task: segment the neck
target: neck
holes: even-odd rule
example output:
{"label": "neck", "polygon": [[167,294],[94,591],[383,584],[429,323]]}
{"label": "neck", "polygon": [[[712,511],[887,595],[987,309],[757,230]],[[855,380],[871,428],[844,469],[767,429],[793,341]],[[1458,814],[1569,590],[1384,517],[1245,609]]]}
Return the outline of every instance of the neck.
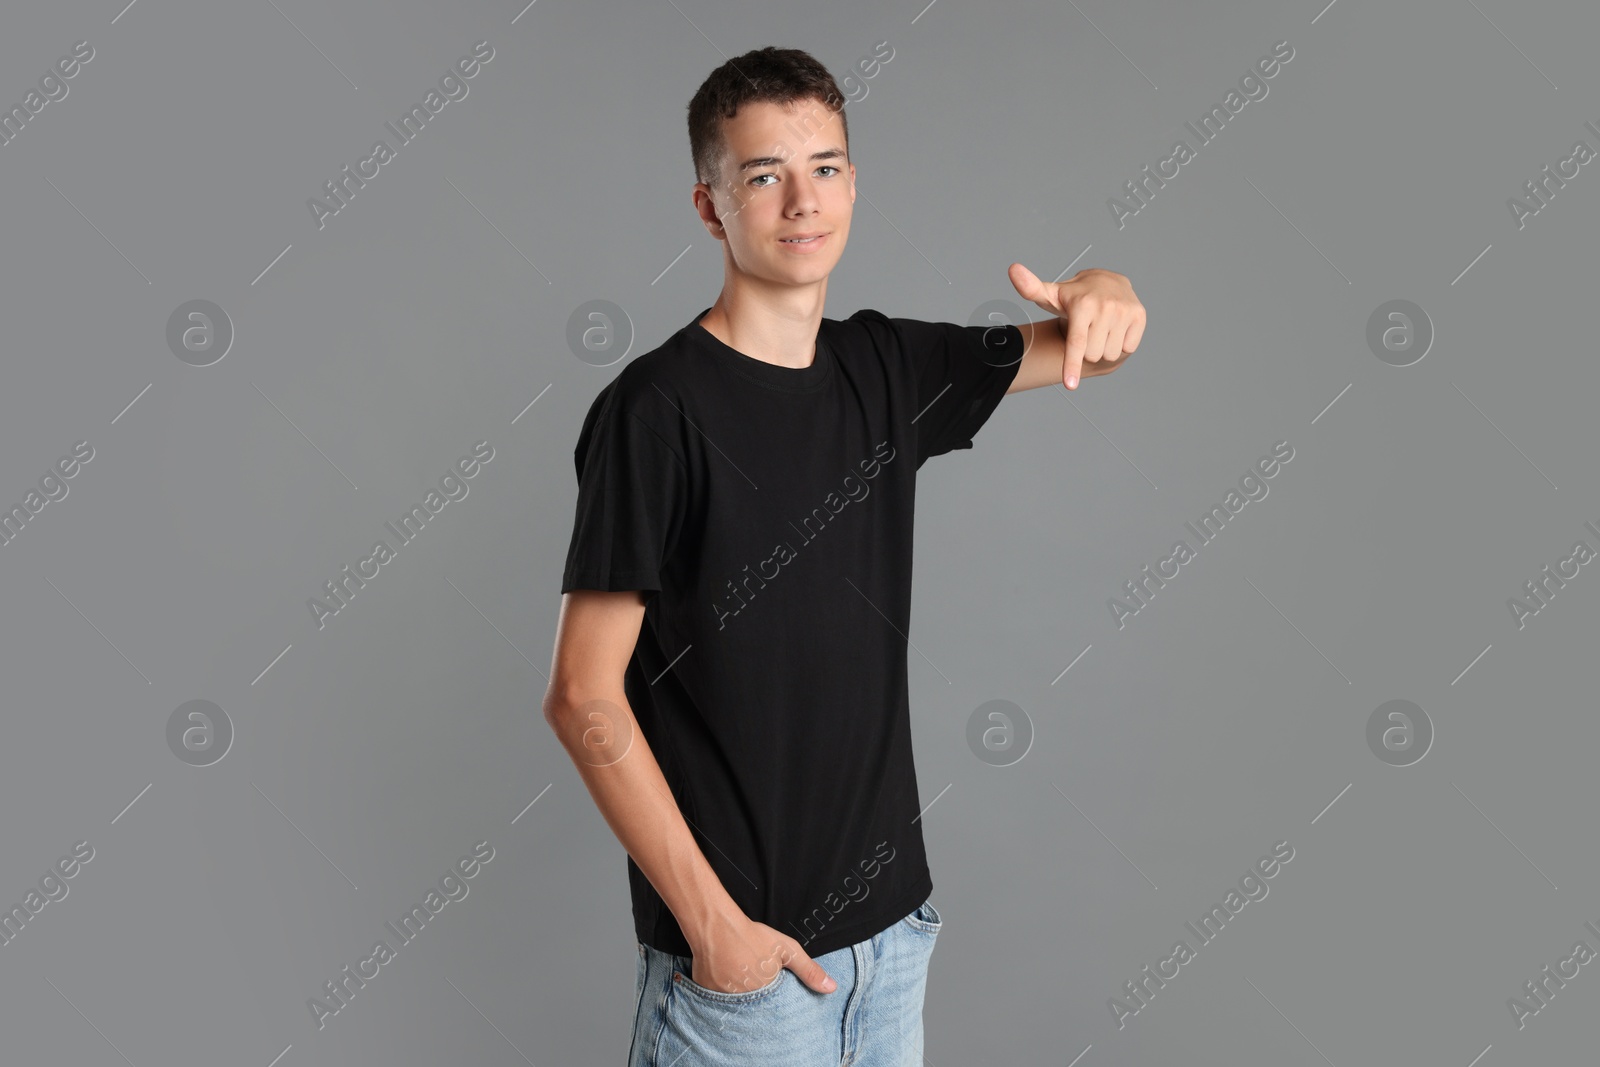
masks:
{"label": "neck", "polygon": [[803,368],[811,365],[815,356],[815,343],[824,309],[826,278],[813,285],[774,287],[748,283],[738,285],[731,276],[710,310],[699,323],[721,342],[747,356],[782,367]]}

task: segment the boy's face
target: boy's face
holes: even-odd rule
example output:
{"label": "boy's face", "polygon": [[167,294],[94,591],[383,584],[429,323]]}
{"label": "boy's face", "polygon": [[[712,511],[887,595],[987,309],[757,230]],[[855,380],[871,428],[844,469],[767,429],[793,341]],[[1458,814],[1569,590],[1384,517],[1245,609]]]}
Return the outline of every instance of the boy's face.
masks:
{"label": "boy's face", "polygon": [[[855,169],[847,160],[843,127],[836,113],[818,99],[798,101],[786,107],[765,101],[742,106],[734,118],[723,121],[724,152],[718,189],[703,182],[694,185],[693,203],[711,233],[724,243],[729,269],[778,285],[805,285],[825,280],[844,251],[853,210]],[[819,233],[826,235],[808,243],[789,243],[782,239]]]}

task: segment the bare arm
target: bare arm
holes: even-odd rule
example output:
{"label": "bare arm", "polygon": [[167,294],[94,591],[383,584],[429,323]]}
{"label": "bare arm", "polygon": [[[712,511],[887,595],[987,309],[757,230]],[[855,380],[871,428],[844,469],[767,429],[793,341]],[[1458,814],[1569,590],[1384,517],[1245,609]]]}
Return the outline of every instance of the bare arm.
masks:
{"label": "bare arm", "polygon": [[[1018,326],[1023,336],[1024,355],[1013,382],[1007,390],[1007,394],[1063,383],[1066,363],[1066,335],[1061,318],[1023,323]],[[1082,379],[1109,374],[1122,363],[1094,362],[1085,364],[1081,371]]]}
{"label": "bare arm", "polygon": [[588,790],[616,836],[662,898],[693,945],[722,915],[742,914],[706,860],[674,800],[657,761],[633,715],[624,692],[623,676],[642,624],[645,606],[640,593],[576,590],[563,596],[550,684],[543,704],[544,716],[572,758]]}
{"label": "bare arm", "polygon": [[669,908],[691,946],[695,983],[728,991],[764,985],[783,966],[795,971],[807,984],[825,993],[828,976],[791,938],[749,919],[728,893],[694,839],[627,701],[622,680],[641,628],[645,609],[642,593],[576,590],[563,595],[550,683],[543,704],[544,717],[571,756],[589,792],[619,841]]}

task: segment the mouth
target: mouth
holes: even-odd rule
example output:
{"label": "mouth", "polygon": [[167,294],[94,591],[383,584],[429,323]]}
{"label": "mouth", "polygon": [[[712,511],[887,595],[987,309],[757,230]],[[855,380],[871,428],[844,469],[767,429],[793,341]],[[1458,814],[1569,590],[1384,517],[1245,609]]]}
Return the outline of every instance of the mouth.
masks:
{"label": "mouth", "polygon": [[812,234],[801,234],[779,239],[779,243],[783,243],[787,247],[797,249],[810,249],[815,248],[822,244],[828,235],[826,231]]}

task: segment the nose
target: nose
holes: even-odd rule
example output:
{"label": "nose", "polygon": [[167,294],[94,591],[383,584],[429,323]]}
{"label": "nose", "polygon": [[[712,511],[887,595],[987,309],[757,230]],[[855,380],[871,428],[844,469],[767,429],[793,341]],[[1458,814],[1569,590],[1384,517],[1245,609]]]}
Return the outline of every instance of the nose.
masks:
{"label": "nose", "polygon": [[788,184],[789,194],[786,205],[787,214],[791,217],[816,212],[819,199],[809,177],[805,177]]}

